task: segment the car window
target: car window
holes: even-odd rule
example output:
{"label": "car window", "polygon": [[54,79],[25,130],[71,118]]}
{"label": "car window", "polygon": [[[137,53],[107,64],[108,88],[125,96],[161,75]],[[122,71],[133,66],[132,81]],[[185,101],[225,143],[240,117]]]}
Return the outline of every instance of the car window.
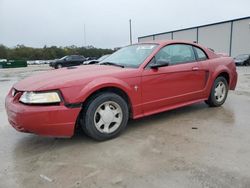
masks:
{"label": "car window", "polygon": [[173,65],[186,63],[196,61],[194,52],[192,48],[192,46],[184,44],[172,44],[174,45],[169,45],[165,47],[164,47],[156,54],[155,58],[156,62],[160,60],[169,62],[169,65]]}
{"label": "car window", "polygon": [[66,61],[68,61],[72,60],[72,57],[71,56],[67,56],[66,59]]}
{"label": "car window", "polygon": [[78,56],[71,56],[72,60],[77,60],[81,58]]}
{"label": "car window", "polygon": [[99,62],[102,61],[110,55],[108,54],[109,55],[104,55],[97,59]]}
{"label": "car window", "polygon": [[60,60],[64,60],[69,56],[65,56],[59,59]]}
{"label": "car window", "polygon": [[196,47],[194,47],[196,51],[197,55],[197,60],[200,61],[208,59],[207,58],[207,56],[204,52],[204,51]]}

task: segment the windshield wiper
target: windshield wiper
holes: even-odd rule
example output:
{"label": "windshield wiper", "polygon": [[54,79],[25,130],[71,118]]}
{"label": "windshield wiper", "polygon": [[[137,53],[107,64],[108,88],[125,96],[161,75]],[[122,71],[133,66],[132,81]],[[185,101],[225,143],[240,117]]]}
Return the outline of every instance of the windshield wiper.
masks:
{"label": "windshield wiper", "polygon": [[122,65],[111,62],[102,62],[98,64],[103,65],[110,65],[117,66],[123,68],[125,67]]}

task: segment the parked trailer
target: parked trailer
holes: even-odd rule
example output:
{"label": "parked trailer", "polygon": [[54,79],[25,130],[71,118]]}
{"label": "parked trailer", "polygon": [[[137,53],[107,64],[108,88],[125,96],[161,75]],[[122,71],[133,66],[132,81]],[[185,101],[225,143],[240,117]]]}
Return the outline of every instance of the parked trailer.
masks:
{"label": "parked trailer", "polygon": [[0,68],[16,68],[23,67],[27,67],[27,61],[23,60],[10,60],[6,61],[0,62]]}

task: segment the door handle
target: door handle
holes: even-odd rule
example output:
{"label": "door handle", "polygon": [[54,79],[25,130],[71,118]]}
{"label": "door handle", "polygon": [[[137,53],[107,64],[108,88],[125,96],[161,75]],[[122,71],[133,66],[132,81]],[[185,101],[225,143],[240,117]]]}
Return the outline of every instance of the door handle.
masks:
{"label": "door handle", "polygon": [[199,70],[199,67],[194,67],[193,66],[192,71],[196,71]]}

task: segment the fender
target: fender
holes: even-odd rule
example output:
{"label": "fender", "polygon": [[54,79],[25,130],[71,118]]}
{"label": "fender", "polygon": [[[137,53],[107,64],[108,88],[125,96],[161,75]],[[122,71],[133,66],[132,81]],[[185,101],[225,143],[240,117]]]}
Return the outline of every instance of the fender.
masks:
{"label": "fender", "polygon": [[115,87],[124,91],[128,96],[132,103],[133,105],[132,89],[127,83],[119,79],[112,77],[105,77],[103,78],[98,78],[88,83],[79,93],[76,100],[79,101],[85,101],[91,94],[100,89],[107,87]]}

